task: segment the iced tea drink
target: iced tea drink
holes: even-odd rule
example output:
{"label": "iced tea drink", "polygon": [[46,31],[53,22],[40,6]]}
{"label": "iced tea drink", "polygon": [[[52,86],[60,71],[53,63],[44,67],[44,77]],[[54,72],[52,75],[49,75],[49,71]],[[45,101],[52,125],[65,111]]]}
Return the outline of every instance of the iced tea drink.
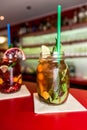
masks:
{"label": "iced tea drink", "polygon": [[18,91],[20,89],[22,82],[21,66],[20,65],[21,58],[18,56],[17,55],[18,51],[19,52],[18,50],[10,49],[10,51],[9,51],[1,58],[0,59],[0,92],[6,93],[10,93]]}
{"label": "iced tea drink", "polygon": [[41,100],[47,103],[52,104],[61,104],[65,102],[68,96],[69,92],[69,84],[70,86],[69,79],[69,72],[68,67],[65,62],[63,56],[59,57],[59,60],[57,54],[56,56],[52,55],[46,56],[44,54],[44,57],[41,57],[39,61],[39,63],[37,69],[37,90],[40,100]]}

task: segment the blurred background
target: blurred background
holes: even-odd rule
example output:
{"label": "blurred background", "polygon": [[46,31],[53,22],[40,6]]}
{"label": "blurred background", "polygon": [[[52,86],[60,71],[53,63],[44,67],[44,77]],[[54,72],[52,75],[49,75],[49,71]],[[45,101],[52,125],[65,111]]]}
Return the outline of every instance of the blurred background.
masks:
{"label": "blurred background", "polygon": [[57,7],[59,4],[62,6],[61,21],[61,41],[65,55],[65,60],[69,67],[70,75],[70,79],[71,87],[76,87],[82,89],[87,89],[87,59],[87,5],[86,0],[77,0],[79,1],[73,0],[65,0],[67,1],[61,0],[62,1],[56,0],[26,0],[17,0],[13,1],[9,0],[1,0],[0,9],[0,53],[4,53],[7,48],[8,50],[8,43],[7,45],[8,40],[7,35],[7,26],[8,22],[10,24],[11,34],[11,42],[14,47],[19,47],[23,49],[25,53],[27,58],[25,62],[21,63],[21,69],[23,74],[23,78],[24,80],[36,82],[36,70],[38,62],[39,54],[41,47],[43,44],[49,47],[50,51],[51,50],[55,44],[55,39],[57,36]]}

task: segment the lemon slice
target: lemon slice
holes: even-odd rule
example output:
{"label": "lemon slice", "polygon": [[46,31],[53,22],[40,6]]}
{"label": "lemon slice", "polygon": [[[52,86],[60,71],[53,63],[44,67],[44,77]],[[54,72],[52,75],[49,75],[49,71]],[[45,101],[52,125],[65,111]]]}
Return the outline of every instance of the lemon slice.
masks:
{"label": "lemon slice", "polygon": [[48,47],[44,45],[43,44],[41,48],[42,58],[48,58],[46,57],[50,56],[50,51]]}

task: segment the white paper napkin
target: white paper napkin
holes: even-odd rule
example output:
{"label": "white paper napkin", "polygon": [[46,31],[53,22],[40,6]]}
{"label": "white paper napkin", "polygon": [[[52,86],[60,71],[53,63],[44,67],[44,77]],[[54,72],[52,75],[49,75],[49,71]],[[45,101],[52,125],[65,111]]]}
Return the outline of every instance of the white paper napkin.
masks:
{"label": "white paper napkin", "polygon": [[0,92],[0,100],[9,99],[21,97],[30,96],[31,94],[25,85],[22,85],[19,91],[15,92],[16,93],[12,93],[6,94],[5,92],[5,94]]}
{"label": "white paper napkin", "polygon": [[69,96],[66,102],[60,105],[53,105],[55,106],[51,105],[50,105],[39,100],[38,94],[36,93],[33,94],[34,100],[34,112],[37,113],[41,114],[42,113],[54,113],[58,112],[59,113],[64,112],[68,112],[83,111],[87,111],[87,109],[83,106],[79,103],[81,102],[78,102],[70,93]]}

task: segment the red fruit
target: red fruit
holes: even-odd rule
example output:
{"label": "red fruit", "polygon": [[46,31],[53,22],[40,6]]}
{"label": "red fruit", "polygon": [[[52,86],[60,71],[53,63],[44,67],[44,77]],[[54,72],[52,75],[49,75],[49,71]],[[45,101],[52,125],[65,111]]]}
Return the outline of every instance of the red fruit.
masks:
{"label": "red fruit", "polygon": [[23,60],[27,59],[26,58],[26,57],[22,49],[15,47],[13,48],[7,49],[5,52],[3,57],[5,58],[9,57],[10,53],[13,57],[17,57],[22,59]]}

